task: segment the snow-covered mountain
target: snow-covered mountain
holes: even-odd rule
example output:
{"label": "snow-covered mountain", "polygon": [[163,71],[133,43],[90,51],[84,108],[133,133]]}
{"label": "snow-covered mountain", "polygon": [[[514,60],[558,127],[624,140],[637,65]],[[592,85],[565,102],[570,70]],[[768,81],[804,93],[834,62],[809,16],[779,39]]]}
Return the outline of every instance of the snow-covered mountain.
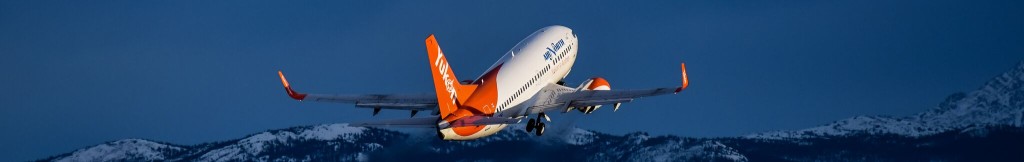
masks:
{"label": "snow-covered mountain", "polygon": [[383,146],[408,135],[402,133],[373,128],[351,127],[346,124],[327,124],[321,125],[274,130],[253,134],[241,139],[190,146],[180,146],[139,139],[128,139],[115,141],[77,150],[73,152],[49,158],[43,161],[265,161],[269,160],[300,161],[314,159],[352,160],[365,159],[366,153],[378,150]]}
{"label": "snow-covered mountain", "polygon": [[492,136],[472,141],[444,141],[436,139],[433,133],[402,132],[376,128],[353,127],[346,124],[329,124],[273,130],[252,134],[240,139],[194,145],[177,145],[140,139],[128,139],[109,142],[42,159],[39,161],[414,161],[681,161],[998,161],[1019,161],[1019,153],[1024,151],[1024,126],[1024,62],[1010,71],[996,77],[977,90],[967,93],[954,93],[932,110],[908,117],[858,116],[803,130],[764,132],[741,137],[711,138],[693,138],[673,136],[651,136],[642,132],[632,133],[619,136],[575,128],[553,129],[540,138],[524,131],[522,126],[513,126]]}
{"label": "snow-covered mountain", "polygon": [[779,139],[794,139],[825,136],[838,136],[854,134],[892,134],[916,137],[926,135],[930,135],[968,127],[1009,125],[1019,127],[1024,123],[1024,62],[1017,65],[1017,67],[990,80],[980,88],[968,93],[958,93],[951,95],[934,109],[913,116],[901,117],[875,116],[857,116],[816,127],[793,131],[776,131],[759,133],[744,136],[748,138]]}
{"label": "snow-covered mountain", "polygon": [[328,124],[268,131],[250,135],[242,139],[191,146],[178,146],[139,139],[129,139],[110,142],[41,160],[42,161],[360,161],[385,159],[403,161],[427,158],[434,161],[508,159],[562,159],[578,161],[658,161],[693,160],[746,161],[745,157],[732,148],[713,140],[663,136],[651,137],[644,133],[636,133],[619,136],[611,135],[574,128],[566,129],[563,133],[543,138],[539,138],[519,129],[512,129],[481,140],[469,141],[441,141],[428,134],[404,133],[385,129],[354,127],[343,124]]}
{"label": "snow-covered mountain", "polygon": [[75,151],[65,156],[52,159],[53,161],[70,162],[87,160],[85,161],[162,161],[185,150],[183,147],[159,143],[141,139],[125,139],[106,143]]}
{"label": "snow-covered mountain", "polygon": [[827,138],[807,138],[796,140],[755,139],[747,138],[692,138],[673,136],[653,136],[639,132],[619,136],[572,128],[560,133],[537,137],[520,129],[511,129],[476,141],[440,141],[428,133],[407,133],[375,128],[350,127],[346,124],[327,124],[262,132],[234,140],[187,146],[174,145],[139,139],[128,139],[110,142],[39,160],[44,161],[415,161],[634,161],[905,161],[1003,161],[1016,158],[1022,150],[1019,146],[1024,145],[1024,129],[1017,127],[975,127],[916,137],[889,135],[867,135],[835,136]]}

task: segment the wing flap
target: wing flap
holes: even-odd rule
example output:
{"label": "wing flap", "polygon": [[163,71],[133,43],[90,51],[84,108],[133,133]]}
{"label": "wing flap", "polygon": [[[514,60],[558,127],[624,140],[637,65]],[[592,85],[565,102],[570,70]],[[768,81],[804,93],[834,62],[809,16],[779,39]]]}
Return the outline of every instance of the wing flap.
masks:
{"label": "wing flap", "polygon": [[573,91],[569,92],[561,92],[572,88],[559,85],[550,85],[545,89],[549,89],[558,94],[554,94],[555,98],[549,102],[547,101],[530,108],[528,112],[533,113],[545,112],[556,109],[564,109],[570,107],[580,107],[604,105],[615,104],[619,103],[630,102],[635,99],[644,97],[678,93],[688,87],[689,83],[687,74],[685,64],[681,62],[680,66],[681,74],[681,84],[677,87],[668,87],[648,89],[622,90],[585,90],[584,87],[590,83],[584,83]]}
{"label": "wing flap", "polygon": [[572,107],[594,106],[597,105],[606,105],[618,103],[625,103],[630,102],[634,99],[632,98],[618,98],[620,99],[615,99],[595,100],[591,100],[575,101],[570,104],[568,104]]}
{"label": "wing flap", "polygon": [[677,87],[666,87],[664,88],[645,89],[631,90],[612,90],[590,91],[584,90],[573,93],[568,94],[564,99],[580,102],[590,101],[613,100],[628,99],[659,95],[670,94],[674,93]]}

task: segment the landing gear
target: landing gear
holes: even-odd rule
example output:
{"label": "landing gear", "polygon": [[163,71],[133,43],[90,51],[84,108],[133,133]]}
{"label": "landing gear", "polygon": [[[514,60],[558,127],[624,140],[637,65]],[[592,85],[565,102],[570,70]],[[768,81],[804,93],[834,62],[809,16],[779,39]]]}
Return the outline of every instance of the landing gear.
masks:
{"label": "landing gear", "polygon": [[537,119],[529,119],[525,128],[527,132],[533,132],[533,130],[536,130],[536,135],[539,136],[543,135],[546,126],[545,125],[541,119],[542,118],[547,119],[546,115],[542,113],[539,113]]}
{"label": "landing gear", "polygon": [[534,130],[535,123],[536,123],[534,119],[529,119],[528,124],[527,122],[526,128],[525,128],[527,132],[532,132],[533,128]]}
{"label": "landing gear", "polygon": [[538,123],[537,125],[536,132],[535,132],[537,136],[539,136],[543,135],[545,128],[545,123]]}

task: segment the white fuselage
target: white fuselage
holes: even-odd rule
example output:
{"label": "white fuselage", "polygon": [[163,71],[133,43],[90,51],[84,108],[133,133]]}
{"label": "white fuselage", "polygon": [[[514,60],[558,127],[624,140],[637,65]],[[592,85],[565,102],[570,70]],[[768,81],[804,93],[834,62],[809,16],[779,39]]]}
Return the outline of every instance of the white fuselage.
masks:
{"label": "white fuselage", "polygon": [[[578,49],[578,39],[571,29],[563,26],[549,26],[536,31],[521,41],[486,71],[485,75],[493,71],[497,73],[496,81],[497,87],[497,100],[491,105],[494,109],[493,116],[498,117],[517,117],[529,115],[528,108],[536,102],[535,96],[541,89],[550,84],[560,81],[566,77],[575,61]],[[507,124],[486,125],[486,127],[467,136],[457,134],[450,128],[440,130],[444,139],[455,140],[474,139],[493,134],[503,129]],[[482,75],[478,80],[484,79]]]}
{"label": "white fuselage", "polygon": [[[495,114],[499,116],[509,116],[513,117],[523,115],[525,107],[529,106],[526,101],[530,100],[538,91],[549,83],[555,83],[565,78],[569,72],[576,58],[577,39],[570,29],[562,26],[550,26],[535,32],[519,43],[490,68],[504,63],[498,76],[499,88],[498,92],[499,96]],[[554,48],[560,41],[562,45],[558,49]],[[550,56],[544,56],[551,52]]]}

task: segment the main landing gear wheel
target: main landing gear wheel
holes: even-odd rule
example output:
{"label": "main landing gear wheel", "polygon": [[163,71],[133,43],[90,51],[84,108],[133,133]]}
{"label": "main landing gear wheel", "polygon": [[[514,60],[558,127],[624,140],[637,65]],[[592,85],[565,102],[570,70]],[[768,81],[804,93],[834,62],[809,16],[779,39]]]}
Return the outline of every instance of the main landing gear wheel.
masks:
{"label": "main landing gear wheel", "polygon": [[534,119],[529,119],[528,123],[527,124],[525,129],[527,132],[531,132],[534,128],[535,123],[536,123]]}
{"label": "main landing gear wheel", "polygon": [[538,125],[536,126],[537,131],[535,132],[537,136],[539,136],[543,135],[545,128],[545,123],[538,123]]}
{"label": "main landing gear wheel", "polygon": [[543,113],[539,113],[536,119],[530,119],[527,126],[527,130],[528,132],[533,129],[536,129],[536,135],[539,136],[543,135],[545,128],[545,124],[542,119],[551,120]]}

